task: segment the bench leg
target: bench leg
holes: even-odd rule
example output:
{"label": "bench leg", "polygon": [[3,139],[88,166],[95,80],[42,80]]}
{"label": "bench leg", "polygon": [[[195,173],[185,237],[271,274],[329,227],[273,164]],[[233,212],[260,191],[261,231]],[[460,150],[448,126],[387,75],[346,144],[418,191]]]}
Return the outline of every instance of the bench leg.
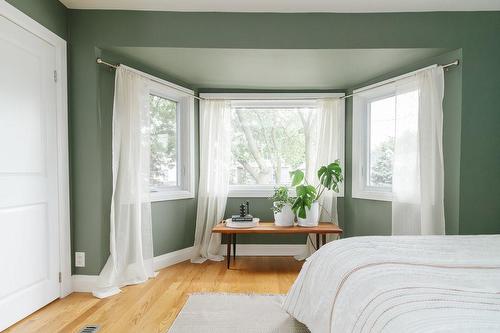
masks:
{"label": "bench leg", "polygon": [[230,267],[231,253],[231,245],[232,235],[230,234],[228,234],[227,241],[227,269],[231,268]]}
{"label": "bench leg", "polygon": [[236,246],[237,238],[237,234],[233,234],[233,259],[235,260],[233,260],[235,263],[236,255]]}
{"label": "bench leg", "polygon": [[317,250],[319,250],[321,246],[320,241],[320,236],[317,232],[316,234],[316,246]]}
{"label": "bench leg", "polygon": [[325,245],[326,243],[326,234],[322,234],[322,245]]}

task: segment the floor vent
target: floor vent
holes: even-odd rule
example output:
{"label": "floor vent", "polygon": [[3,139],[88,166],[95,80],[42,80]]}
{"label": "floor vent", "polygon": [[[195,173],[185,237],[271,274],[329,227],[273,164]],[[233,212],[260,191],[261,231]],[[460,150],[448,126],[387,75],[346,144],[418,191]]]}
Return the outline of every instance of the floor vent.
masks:
{"label": "floor vent", "polygon": [[93,325],[87,325],[80,330],[79,333],[94,333],[98,331],[100,327],[98,326],[100,325],[95,325],[91,324]]}

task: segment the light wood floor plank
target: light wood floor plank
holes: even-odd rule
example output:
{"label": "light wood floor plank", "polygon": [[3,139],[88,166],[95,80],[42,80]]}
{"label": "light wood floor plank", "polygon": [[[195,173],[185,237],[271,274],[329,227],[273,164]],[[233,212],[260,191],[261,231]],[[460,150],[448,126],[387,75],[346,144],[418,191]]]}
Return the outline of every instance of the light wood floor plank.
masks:
{"label": "light wood floor plank", "polygon": [[85,324],[99,324],[101,328],[100,332],[152,332],[165,333],[172,323],[191,293],[204,292],[254,293],[281,294],[288,292],[303,264],[290,257],[238,257],[230,270],[226,270],[226,262],[206,262],[202,264],[193,264],[185,262],[161,270],[156,278],[140,285],[125,287],[122,293],[106,299],[100,300],[87,293],[74,293],[64,299],[56,300],[5,331],[6,333],[33,332],[49,333],[60,332],[69,333],[78,332]]}

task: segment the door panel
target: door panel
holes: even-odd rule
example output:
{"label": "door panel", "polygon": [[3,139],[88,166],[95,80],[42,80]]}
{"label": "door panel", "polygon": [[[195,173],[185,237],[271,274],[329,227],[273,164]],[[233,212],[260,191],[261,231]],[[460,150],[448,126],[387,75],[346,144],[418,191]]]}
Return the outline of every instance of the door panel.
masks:
{"label": "door panel", "polygon": [[57,150],[56,103],[56,86],[53,75],[55,67],[55,47],[13,23],[0,15],[0,270],[0,331],[59,297],[59,260]]}
{"label": "door panel", "polygon": [[[2,124],[2,139],[9,139],[0,141],[0,151],[10,158],[0,159],[0,172],[5,173],[15,172],[36,173],[44,172],[43,129],[42,125],[45,114],[40,113],[40,108],[43,91],[40,80],[41,58],[32,53],[37,50],[26,50],[13,43],[2,39],[2,54],[0,54],[0,60],[3,64],[2,75],[6,77],[0,81],[0,89],[2,93],[2,113],[0,117]],[[20,64],[16,66],[8,65],[14,63]]]}
{"label": "door panel", "polygon": [[[45,263],[48,256],[48,248],[44,241],[47,237],[48,226],[47,223],[47,208],[45,203],[30,205],[5,209],[0,210],[0,220],[10,222],[9,233],[0,233],[0,252],[7,253],[13,249],[17,250],[16,255],[7,256],[2,264],[2,270],[3,274],[0,274],[0,300],[6,297],[38,283],[44,280],[48,275],[48,268]],[[28,246],[18,246],[19,239],[30,245]],[[26,265],[22,263],[30,263],[30,265]]]}

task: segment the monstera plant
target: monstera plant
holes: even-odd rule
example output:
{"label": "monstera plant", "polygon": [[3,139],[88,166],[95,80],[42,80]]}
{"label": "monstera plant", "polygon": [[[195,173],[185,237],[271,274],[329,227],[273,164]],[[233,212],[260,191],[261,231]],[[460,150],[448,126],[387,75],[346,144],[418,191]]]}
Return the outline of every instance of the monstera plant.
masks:
{"label": "monstera plant", "polygon": [[319,221],[319,205],[318,201],[327,189],[339,193],[339,184],[343,181],[342,170],[339,159],[336,161],[325,166],[321,166],[317,172],[318,181],[319,181],[317,186],[310,185],[305,178],[304,172],[300,170],[291,171],[292,183],[296,190],[296,198],[292,205],[292,209],[298,217],[299,225],[306,226],[316,226]]}

